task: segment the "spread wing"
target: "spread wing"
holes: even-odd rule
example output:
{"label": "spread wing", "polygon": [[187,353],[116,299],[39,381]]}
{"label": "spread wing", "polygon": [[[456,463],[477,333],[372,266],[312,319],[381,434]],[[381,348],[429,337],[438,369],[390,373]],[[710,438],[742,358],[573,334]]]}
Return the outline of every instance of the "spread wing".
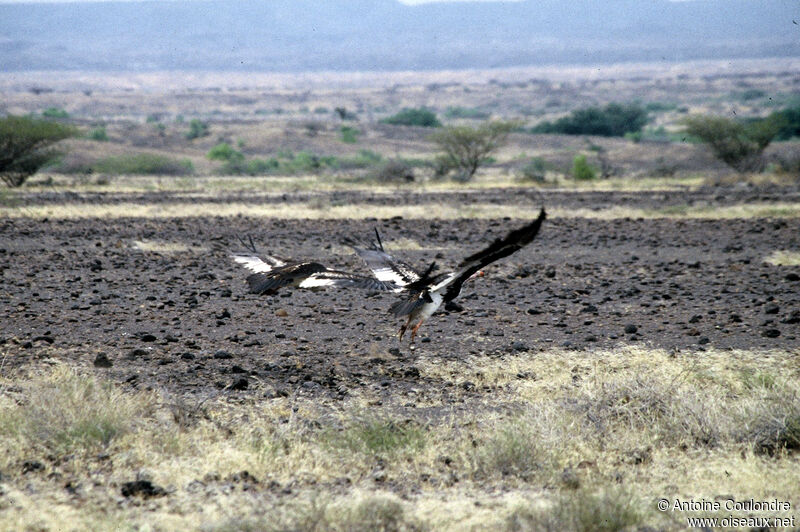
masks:
{"label": "spread wing", "polygon": [[503,238],[497,239],[488,247],[462,260],[453,276],[445,279],[430,289],[434,290],[446,287],[445,299],[451,299],[460,292],[462,284],[471,276],[487,265],[516,252],[532,242],[538,233],[547,215],[543,207],[537,218],[528,224],[513,231]]}
{"label": "spread wing", "polygon": [[264,255],[260,256],[254,254],[236,253],[231,255],[234,261],[242,265],[246,268],[257,273],[266,273],[271,271],[276,268],[281,267],[286,265],[286,262],[273,256]]}
{"label": "spread wing", "polygon": [[301,288],[340,287],[352,287],[375,291],[391,291],[396,289],[395,284],[384,282],[375,278],[334,270],[326,270],[314,274],[308,277],[298,285]]}
{"label": "spread wing", "polygon": [[385,291],[394,290],[397,286],[373,278],[336,270],[332,270],[317,262],[297,262],[275,266],[259,259],[258,257],[237,255],[233,259],[255,272],[247,277],[247,282],[251,293],[258,294],[272,294],[281,288],[288,286],[300,288],[349,287],[353,287],[376,291]]}
{"label": "spread wing", "polygon": [[388,283],[392,283],[397,286],[396,291],[401,291],[409,285],[419,281],[424,275],[417,271],[414,267],[403,261],[395,258],[384,250],[378,231],[375,229],[377,241],[373,242],[370,248],[363,248],[351,244],[351,246],[357,254],[365,263],[377,280]]}

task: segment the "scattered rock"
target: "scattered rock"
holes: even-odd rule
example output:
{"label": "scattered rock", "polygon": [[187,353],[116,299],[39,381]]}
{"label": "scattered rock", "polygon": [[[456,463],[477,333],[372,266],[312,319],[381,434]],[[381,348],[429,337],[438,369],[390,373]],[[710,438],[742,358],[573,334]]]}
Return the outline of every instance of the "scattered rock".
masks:
{"label": "scattered rock", "polygon": [[219,350],[214,353],[213,357],[214,359],[225,360],[232,359],[233,355],[230,353],[224,350]]}
{"label": "scattered rock", "polygon": [[102,368],[109,368],[113,366],[112,360],[110,360],[105,352],[100,352],[96,357],[93,363],[95,367]]}
{"label": "scattered rock", "polygon": [[800,310],[793,310],[788,316],[781,321],[781,323],[790,324],[796,324],[800,323]]}
{"label": "scattered rock", "polygon": [[420,377],[420,373],[419,369],[413,366],[411,366],[404,371],[403,375],[408,378],[418,378]]}
{"label": "scattered rock", "polygon": [[785,280],[789,281],[794,282],[800,281],[800,277],[797,273],[791,272],[785,276]]}
{"label": "scattered rock", "polygon": [[634,334],[638,331],[638,327],[636,325],[632,324],[626,324],[624,328],[624,332],[627,334]]}
{"label": "scattered rock", "polygon": [[235,483],[240,483],[259,484],[259,480],[248,472],[245,470],[240,472],[233,474],[226,478],[227,481]]}
{"label": "scattered rock", "polygon": [[245,378],[239,378],[230,385],[230,389],[240,391],[248,389],[249,384],[248,380]]}
{"label": "scattered rock", "polygon": [[289,315],[289,313],[284,309],[278,309],[275,313],[276,316],[279,317],[288,317]]}
{"label": "scattered rock", "polygon": [[780,330],[772,328],[773,329],[767,329],[763,331],[761,335],[762,337],[771,338],[776,338],[780,336],[781,334]]}
{"label": "scattered rock", "polygon": [[22,465],[22,473],[25,474],[32,472],[36,472],[44,470],[45,466],[41,462],[35,461],[25,461]]}
{"label": "scattered rock", "polygon": [[773,304],[768,304],[764,309],[765,314],[778,314],[780,310],[780,308],[777,304],[771,303]]}
{"label": "scattered rock", "polygon": [[150,480],[137,480],[135,481],[127,482],[122,485],[121,492],[123,496],[127,498],[137,496],[147,499],[148,498],[165,496],[167,493],[165,489],[152,483]]}

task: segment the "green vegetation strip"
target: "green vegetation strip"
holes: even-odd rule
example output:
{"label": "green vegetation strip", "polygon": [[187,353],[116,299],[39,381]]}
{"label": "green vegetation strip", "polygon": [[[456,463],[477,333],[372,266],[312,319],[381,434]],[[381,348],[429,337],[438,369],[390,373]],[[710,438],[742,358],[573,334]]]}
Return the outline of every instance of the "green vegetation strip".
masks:
{"label": "green vegetation strip", "polygon": [[[134,203],[71,205],[13,206],[0,207],[0,217],[54,218],[59,219],[104,218],[154,218],[193,217],[198,215],[227,217],[240,215],[254,217],[292,219],[339,219],[388,218],[399,216],[412,219],[425,219],[496,218],[508,216],[515,218],[531,218],[538,213],[539,205],[484,204],[480,203],[465,205],[443,204],[395,205],[350,204],[346,205],[332,205],[323,196],[317,201],[308,202],[259,204],[241,203],[174,203],[144,204]],[[554,206],[547,209],[551,218],[574,218],[609,219],[632,218],[659,219],[663,218],[678,219],[791,218],[800,217],[800,203],[747,203],[727,206],[701,206],[675,205],[656,208],[611,207],[596,209],[585,208],[571,209]]]}

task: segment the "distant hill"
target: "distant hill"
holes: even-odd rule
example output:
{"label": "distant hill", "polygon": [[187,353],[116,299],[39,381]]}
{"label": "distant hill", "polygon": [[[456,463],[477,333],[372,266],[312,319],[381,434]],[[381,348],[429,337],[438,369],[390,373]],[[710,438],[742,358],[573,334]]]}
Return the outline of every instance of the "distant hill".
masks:
{"label": "distant hill", "polygon": [[795,0],[705,0],[674,2],[663,0],[543,0],[516,2],[439,3],[410,6],[391,0],[308,0],[212,1],[70,3],[66,4],[0,4],[0,63],[5,71],[34,70],[254,70],[287,72],[329,70],[419,70],[503,67],[557,63],[600,63],[638,61],[800,56],[800,30],[800,8]]}

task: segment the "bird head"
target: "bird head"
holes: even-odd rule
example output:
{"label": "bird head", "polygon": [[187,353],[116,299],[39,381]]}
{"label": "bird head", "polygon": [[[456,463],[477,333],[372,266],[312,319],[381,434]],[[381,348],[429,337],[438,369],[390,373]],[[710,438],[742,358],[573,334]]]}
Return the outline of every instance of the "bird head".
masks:
{"label": "bird head", "polygon": [[467,280],[472,280],[480,277],[484,277],[485,276],[485,272],[483,270],[479,270],[470,276]]}

